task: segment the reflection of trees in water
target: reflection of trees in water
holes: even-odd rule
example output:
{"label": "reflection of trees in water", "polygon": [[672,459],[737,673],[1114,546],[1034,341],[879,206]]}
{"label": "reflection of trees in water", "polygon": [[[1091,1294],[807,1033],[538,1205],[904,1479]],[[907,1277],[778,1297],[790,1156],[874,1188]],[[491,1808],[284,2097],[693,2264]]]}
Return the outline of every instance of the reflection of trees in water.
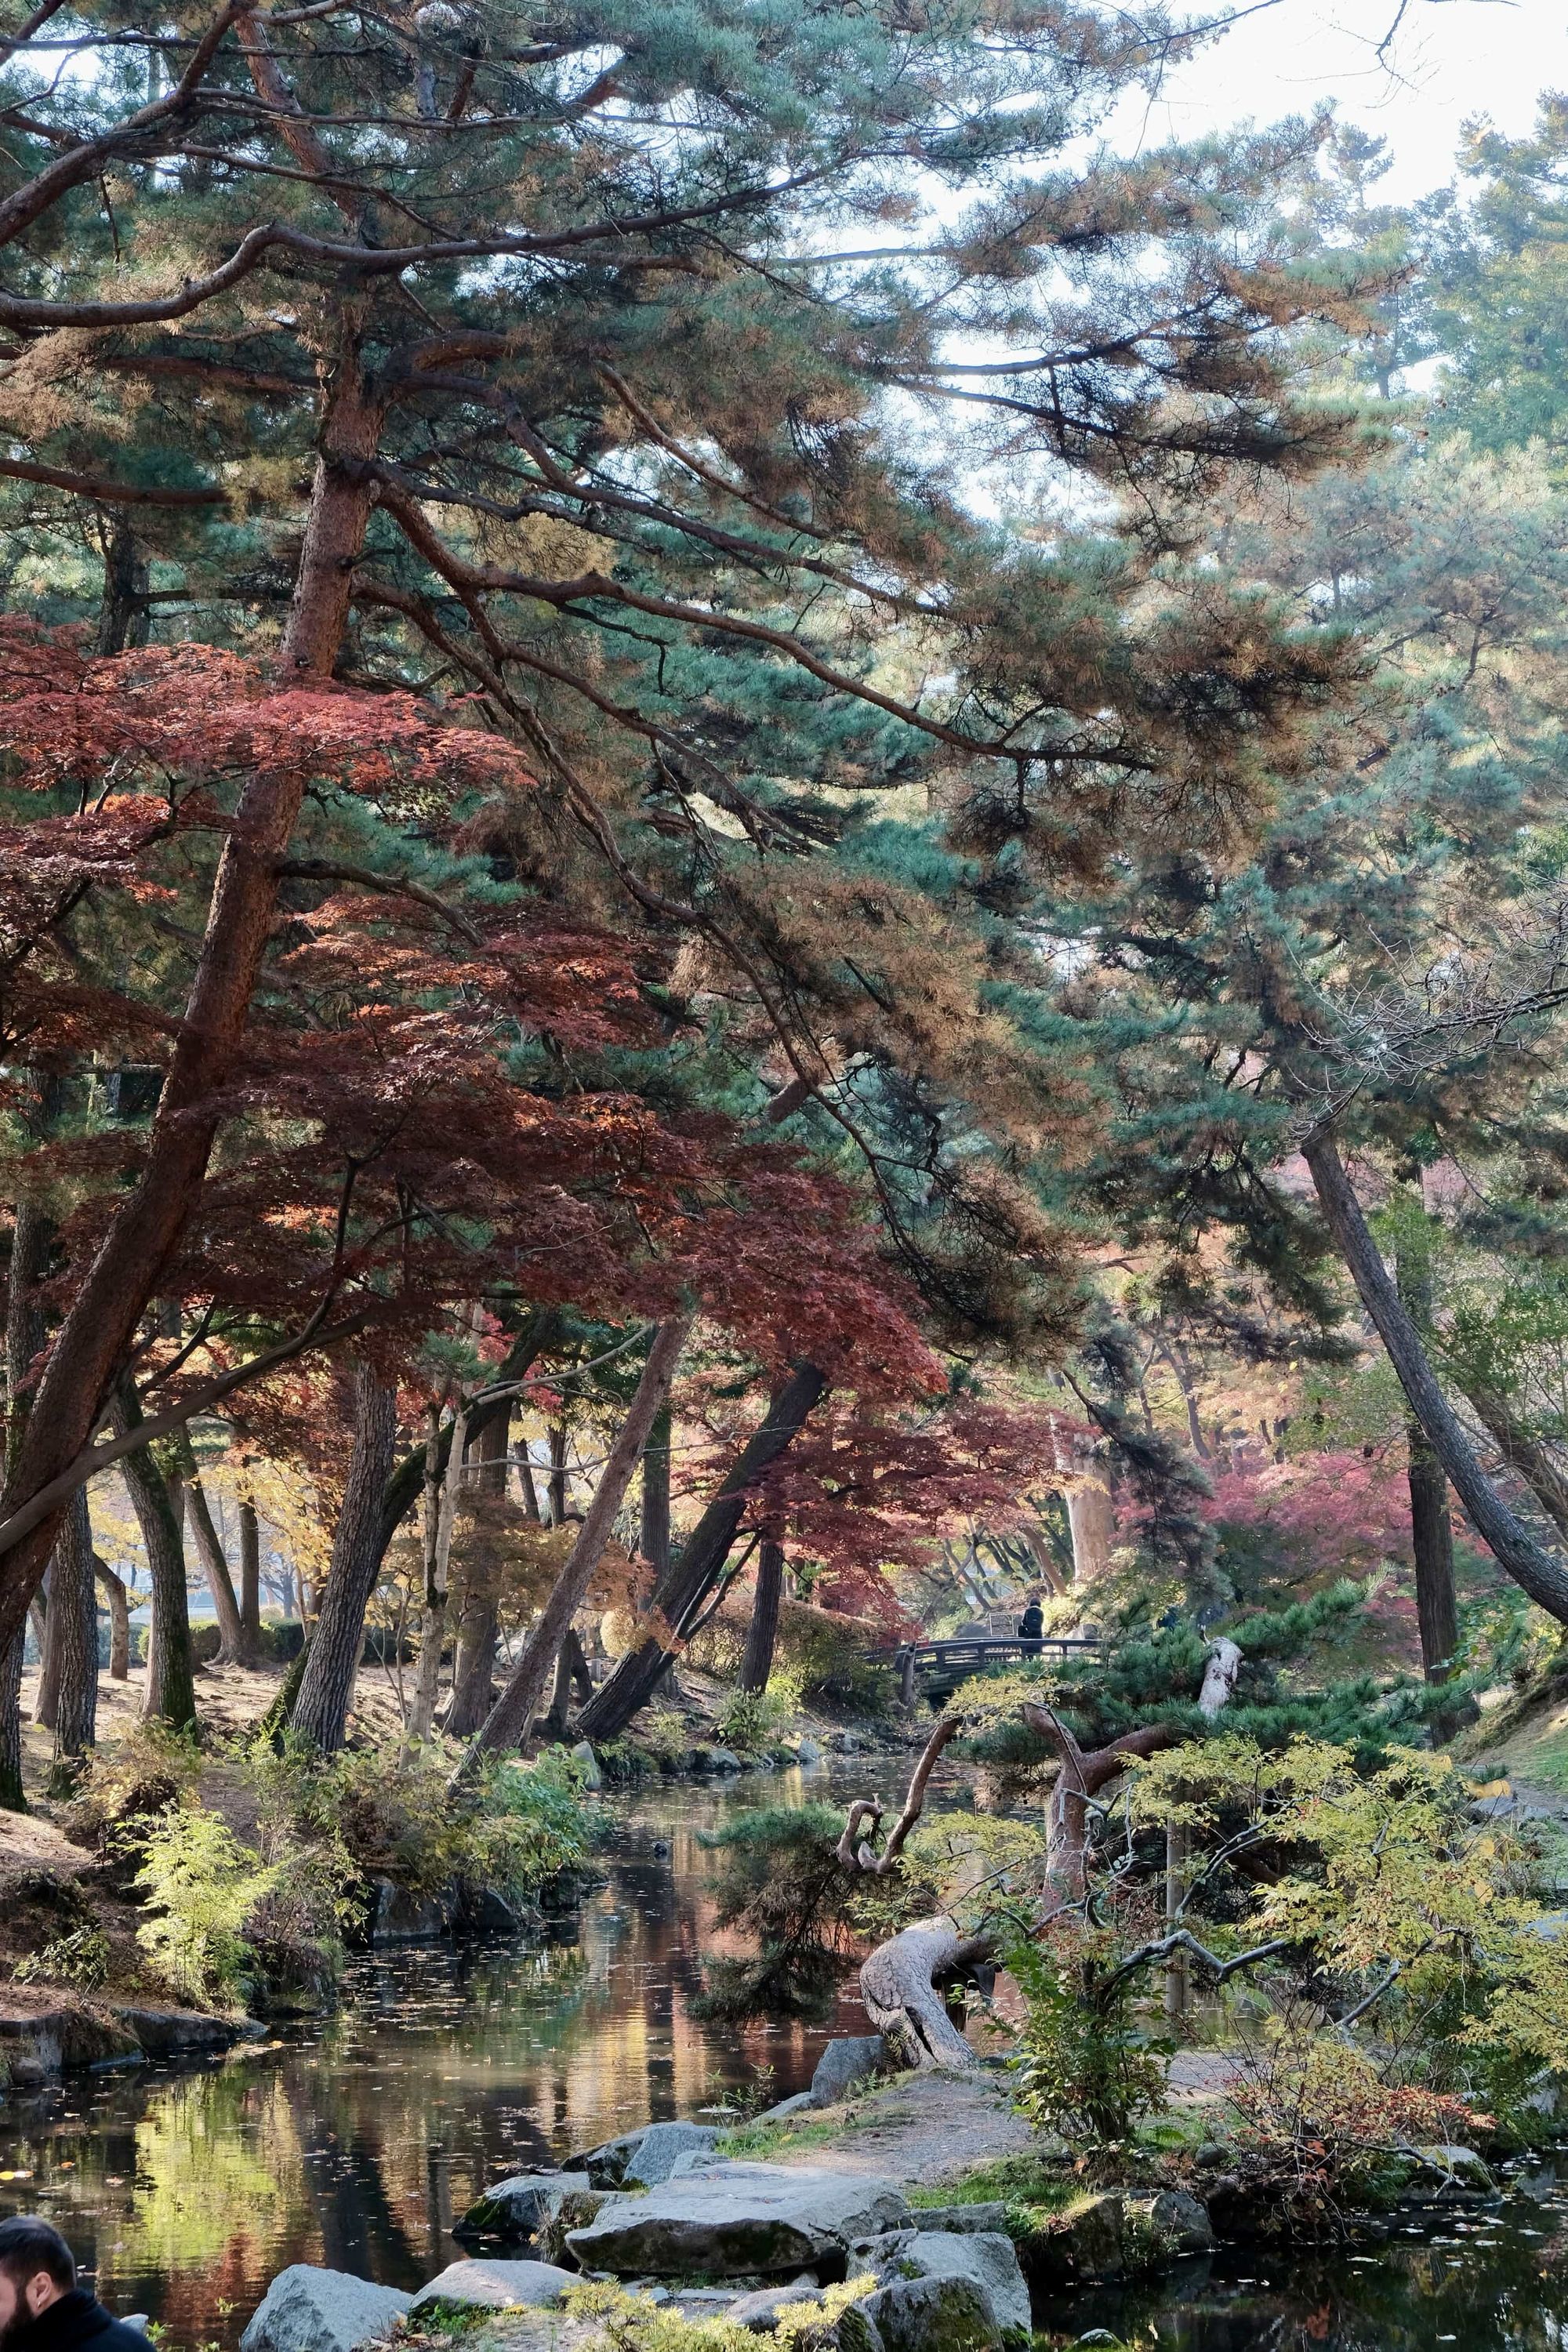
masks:
{"label": "reflection of trees in water", "polygon": [[505,2168],[549,2161],[646,2119],[689,2114],[773,2064],[777,2096],[808,2080],[823,2037],[798,2028],[702,2029],[686,2012],[718,1937],[704,1888],[711,1860],[695,1832],[737,1808],[732,1793],[678,1791],[641,1802],[644,1834],[607,1862],[608,1884],[589,1899],[568,1938],[541,1947],[421,1945],[366,1956],[350,1964],[343,2009],[283,2049],[237,2051],[224,2066],[173,2076],[144,2073],[107,2077],[42,2104],[31,2118],[0,2110],[0,2166],[34,2173],[34,2183],[0,2186],[0,2211],[34,2204],[58,2217],[113,2307],[150,2309],[182,2348],[216,2339],[232,2345],[268,2279],[289,2261],[314,2262],[405,2285],[419,2283],[450,2257],[449,2223]]}

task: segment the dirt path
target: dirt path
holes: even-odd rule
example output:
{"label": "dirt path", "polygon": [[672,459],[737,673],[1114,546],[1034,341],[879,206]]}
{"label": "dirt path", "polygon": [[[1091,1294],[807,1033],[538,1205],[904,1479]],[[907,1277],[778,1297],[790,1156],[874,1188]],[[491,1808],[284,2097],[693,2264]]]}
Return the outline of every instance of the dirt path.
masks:
{"label": "dirt path", "polygon": [[[795,2130],[782,2125],[763,2154],[781,2162],[814,2166],[850,2175],[877,2175],[923,2186],[956,2179],[991,2159],[1027,2150],[1033,2137],[1027,2125],[1009,2108],[1007,2084],[989,2078],[914,2074],[806,2117]],[[836,2136],[825,2142],[819,2136],[826,2131]]]}

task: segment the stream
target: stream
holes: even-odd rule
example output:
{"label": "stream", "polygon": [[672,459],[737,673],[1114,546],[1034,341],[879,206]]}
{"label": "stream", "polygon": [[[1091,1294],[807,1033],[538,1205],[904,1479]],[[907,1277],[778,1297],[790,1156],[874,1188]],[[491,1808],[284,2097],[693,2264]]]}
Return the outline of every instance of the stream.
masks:
{"label": "stream", "polygon": [[[550,2163],[644,2121],[697,2116],[730,2093],[764,2104],[806,2086],[827,2036],[867,2030],[851,1979],[832,2024],[702,2025],[689,2013],[706,1955],[725,1948],[713,1925],[703,1832],[749,1806],[827,1795],[826,1776],[795,1771],[723,1784],[652,1788],[610,1801],[619,1827],[603,1862],[607,1879],[555,1941],[475,1940],[379,1949],[350,1960],[335,2012],[216,2062],[80,2075],[43,2095],[0,2104],[0,2212],[39,2210],[57,2221],[110,2309],[149,2313],[180,2352],[233,2345],[272,2276],[289,2262],[308,2261],[413,2288],[461,2252],[449,2230],[487,2183],[520,2165]],[[1494,2207],[1400,2222],[1386,2247],[1269,2256],[1231,2248],[1142,2288],[1087,2290],[1036,2312],[1047,2342],[1067,2346],[1092,2330],[1176,2352],[1544,2352],[1568,2347],[1568,2177],[1533,2164],[1517,2170]]]}

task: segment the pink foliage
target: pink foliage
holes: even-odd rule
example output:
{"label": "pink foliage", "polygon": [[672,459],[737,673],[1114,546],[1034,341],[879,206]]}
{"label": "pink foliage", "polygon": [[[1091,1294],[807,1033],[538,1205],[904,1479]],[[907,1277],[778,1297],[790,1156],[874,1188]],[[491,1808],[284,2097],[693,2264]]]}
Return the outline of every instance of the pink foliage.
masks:
{"label": "pink foliage", "polygon": [[1216,1524],[1235,1526],[1275,1545],[1294,1563],[1341,1572],[1370,1570],[1387,1559],[1406,1562],[1412,1559],[1408,1484],[1402,1456],[1347,1450],[1324,1452],[1215,1476],[1213,1498],[1204,1506],[1205,1515]]}

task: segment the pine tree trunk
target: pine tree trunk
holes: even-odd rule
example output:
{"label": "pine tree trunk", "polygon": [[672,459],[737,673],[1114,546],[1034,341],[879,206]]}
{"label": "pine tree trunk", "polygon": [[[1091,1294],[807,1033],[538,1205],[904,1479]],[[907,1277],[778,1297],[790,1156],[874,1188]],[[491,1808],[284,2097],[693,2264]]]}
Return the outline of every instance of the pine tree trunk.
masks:
{"label": "pine tree trunk", "polygon": [[548,1505],[550,1523],[553,1528],[564,1525],[567,1504],[567,1430],[563,1422],[551,1425],[549,1432],[550,1470],[548,1483]]}
{"label": "pine tree trunk", "polygon": [[[1451,1523],[1447,1476],[1419,1423],[1413,1415],[1406,1423],[1408,1459],[1407,1481],[1410,1501],[1418,1627],[1425,1676],[1429,1683],[1445,1682],[1453,1671],[1458,1639]],[[1430,1269],[1425,1255],[1406,1249],[1394,1256],[1397,1295],[1418,1332],[1429,1331],[1432,1307]]]}
{"label": "pine tree trunk", "polygon": [[478,1736],[463,1769],[470,1769],[479,1754],[521,1747],[567,1634],[596,1570],[656,1415],[668,1393],[690,1323],[678,1318],[659,1325],[622,1428],[618,1431],[568,1559],[525,1645],[521,1660]]}
{"label": "pine tree trunk", "polygon": [[439,1416],[433,1407],[426,1452],[424,1560],[424,1604],[415,1694],[405,1731],[409,1745],[428,1742],[434,1730],[448,1601],[448,1573],[453,1526],[461,1478],[467,1419],[466,1406],[460,1401],[454,1414],[443,1474]]}
{"label": "pine tree trunk", "polygon": [[259,1524],[258,1512],[254,1502],[247,1497],[238,1504],[238,1519],[241,1579],[239,1601],[241,1633],[241,1659],[247,1664],[254,1664],[260,1657],[261,1643],[259,1547]]}
{"label": "pine tree trunk", "polygon": [[655,1418],[642,1462],[640,1549],[643,1557],[652,1568],[656,1583],[667,1574],[669,1563],[671,1460],[673,1425],[671,1410],[668,1402]]}
{"label": "pine tree trunk", "polygon": [[594,1687],[582,1640],[574,1627],[570,1627],[563,1640],[557,1662],[552,1705],[540,1727],[546,1739],[561,1740],[567,1731],[574,1691],[584,1704],[592,1696]]}
{"label": "pine tree trunk", "polygon": [[[142,1713],[144,1720],[162,1720],[180,1728],[195,1723],[196,1715],[184,1556],[174,1481],[167,1480],[148,1447],[137,1447],[121,1457],[120,1466],[136,1515],[149,1564],[152,1584],[152,1621],[149,1633],[147,1678]],[[113,1419],[120,1433],[133,1427],[143,1416],[127,1384],[122,1383],[116,1396]]]}
{"label": "pine tree trunk", "polygon": [[92,1563],[95,1579],[103,1591],[110,1619],[110,1649],[109,1672],[111,1679],[123,1682],[129,1678],[130,1651],[129,1601],[125,1582],[95,1553]]}
{"label": "pine tree trunk", "polygon": [[1505,1572],[1557,1622],[1568,1623],[1568,1568],[1537,1543],[1506,1505],[1479,1465],[1470,1442],[1439,1389],[1416,1328],[1402,1304],[1365,1221],[1331,1130],[1324,1126],[1309,1134],[1302,1148],[1323,1214],[1403,1387],[1410,1410],[1476,1528]]}
{"label": "pine tree trunk", "polygon": [[24,1812],[27,1811],[22,1775],[22,1728],[20,1698],[26,1637],[25,1629],[15,1635],[0,1657],[0,1811]]}
{"label": "pine tree trunk", "polygon": [[363,1359],[356,1364],[354,1379],[354,1438],[343,1502],[334,1534],[330,1572],[289,1717],[293,1730],[327,1755],[342,1748],[363,1645],[365,1616],[384,1557],[381,1525],[384,1490],[392,1469],[396,1436],[396,1389],[383,1382]]}
{"label": "pine tree trunk", "polygon": [[[453,1698],[444,1727],[450,1737],[468,1738],[480,1727],[494,1700],[493,1682],[499,1635],[499,1602],[495,1568],[488,1559],[485,1565],[470,1564],[466,1570],[458,1629]],[[494,1499],[504,1499],[510,1436],[510,1408],[481,1430],[469,1454],[476,1464],[475,1485],[478,1494]]]}
{"label": "pine tree trunk", "polygon": [[739,1685],[745,1692],[764,1692],[772,1669],[784,1583],[784,1555],[781,1545],[764,1538],[760,1547],[755,1594]]}
{"label": "pine tree trunk", "polygon": [[58,1677],[51,1793],[68,1794],[74,1782],[75,1768],[95,1743],[99,1671],[92,1534],[87,1488],[82,1486],[74,1494],[51,1565],[50,1639]]}
{"label": "pine tree trunk", "polygon": [[583,1713],[578,1728],[590,1740],[616,1738],[654,1693],[682,1643],[684,1633],[722,1573],[742,1516],[748,1492],[762,1473],[784,1454],[828,1386],[826,1376],[814,1365],[802,1363],[771,1401],[762,1426],[747,1443],[654,1595],[649,1615],[651,1631],[622,1661]]}
{"label": "pine tree trunk", "polygon": [[39,1673],[33,1710],[33,1721],[41,1727],[53,1731],[57,1723],[61,1663],[57,1652],[53,1620],[56,1572],[60,1545],[65,1539],[66,1531],[63,1526],[38,1595],[44,1605],[42,1624],[38,1633],[39,1655]]}
{"label": "pine tree trunk", "polygon": [[130,646],[146,645],[150,632],[148,605],[149,567],[123,515],[116,515],[110,526],[104,546],[104,577],[96,647],[100,656],[115,656]]}
{"label": "pine tree trunk", "polygon": [[[200,1194],[219,1122],[215,1104],[243,1042],[277,901],[276,861],[293,833],[309,774],[304,763],[271,762],[247,782],[224,837],[203,943],[137,1183],[115,1213],[53,1342],[18,1453],[9,1459],[0,1519],[13,1521],[0,1565],[0,1649],[18,1632],[53,1545],[64,1503],[40,1499],[79,1457],[100,1418],[117,1369]],[[279,666],[282,680],[329,679],[337,659],[374,490],[367,463],[376,453],[384,410],[369,388],[362,360],[363,298],[340,305],[301,556]]]}
{"label": "pine tree trunk", "polygon": [[243,1654],[244,1643],[238,1601],[226,1555],[201,1483],[188,1431],[182,1431],[171,1444],[171,1451],[181,1467],[189,1517],[219,1628],[220,1647],[216,1663],[225,1664],[237,1663]]}
{"label": "pine tree trunk", "polygon": [[1114,1527],[1113,1505],[1110,1490],[1102,1477],[1091,1475],[1068,1492],[1067,1502],[1073,1551],[1075,1593],[1083,1594],[1108,1570]]}

